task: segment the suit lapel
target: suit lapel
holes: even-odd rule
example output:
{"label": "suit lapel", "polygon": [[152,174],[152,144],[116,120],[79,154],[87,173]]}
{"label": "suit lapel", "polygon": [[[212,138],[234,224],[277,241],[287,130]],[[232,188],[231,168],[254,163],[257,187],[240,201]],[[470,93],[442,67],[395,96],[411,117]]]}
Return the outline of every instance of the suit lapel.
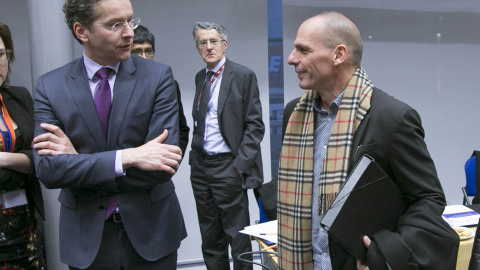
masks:
{"label": "suit lapel", "polygon": [[[129,59],[121,63],[116,78],[115,84],[113,87],[113,92],[112,109],[110,118],[109,122],[108,141],[108,149],[114,149],[117,144],[118,138],[120,133],[120,129],[125,118],[127,109],[133,94],[134,94],[137,79],[134,75],[134,72],[136,69],[134,64],[132,58]],[[137,104],[137,106],[141,106],[141,104]]]}
{"label": "suit lapel", "polygon": [[197,119],[199,102],[199,95],[204,83],[206,75],[205,68],[202,73],[201,71],[200,73],[196,79],[196,90],[193,104],[192,109],[192,113],[193,119]]}
{"label": "suit lapel", "polygon": [[219,94],[217,111],[217,115],[220,116],[223,110],[227,98],[231,88],[231,85],[233,77],[233,70],[231,64],[231,63],[227,58],[225,65],[224,71],[223,72],[220,90]]}
{"label": "suit lapel", "polygon": [[353,138],[351,154],[350,159],[349,169],[350,171],[357,162],[357,161],[360,157],[361,156],[357,155],[357,150],[358,152],[359,148],[363,142],[363,138],[368,126],[370,115],[367,113],[359,126]]}
{"label": "suit lapel", "polygon": [[80,58],[72,67],[71,72],[66,75],[71,77],[67,79],[67,83],[74,102],[77,104],[77,108],[83,119],[88,130],[96,144],[101,149],[106,149],[106,144],[95,107],[94,102],[90,88],[88,84],[87,76],[83,62],[83,58]]}

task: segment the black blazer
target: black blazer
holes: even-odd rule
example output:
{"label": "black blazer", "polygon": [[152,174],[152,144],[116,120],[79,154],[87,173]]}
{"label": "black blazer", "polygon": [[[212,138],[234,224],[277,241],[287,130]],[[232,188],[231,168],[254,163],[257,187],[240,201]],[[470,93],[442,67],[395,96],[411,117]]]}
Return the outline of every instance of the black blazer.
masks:
{"label": "black blazer", "polygon": [[175,79],[175,86],[177,95],[179,114],[179,147],[181,148],[182,152],[182,159],[184,155],[188,144],[189,138],[189,131],[190,129],[187,124],[186,118],[184,114],[183,106],[181,100],[181,93],[178,82]]}
{"label": "black blazer", "polygon": [[[434,164],[428,152],[424,139],[424,132],[419,115],[415,110],[406,104],[390,96],[379,89],[375,88],[371,100],[371,107],[354,135],[349,170],[351,170],[364,154],[370,155],[397,184],[410,202],[410,206],[404,215],[399,219],[396,232],[382,231],[374,235],[368,253],[367,263],[372,270],[381,269],[386,269],[385,258],[389,261],[392,269],[455,269],[459,242],[459,238],[447,223],[441,218],[446,202],[442,187],[438,179]],[[330,236],[329,241],[330,253],[333,269],[356,269],[356,259]],[[286,107],[285,113],[294,106],[289,103]],[[298,98],[290,102],[296,104]],[[393,265],[393,260],[399,264]]]}
{"label": "black blazer", "polygon": [[[7,89],[0,88],[1,94],[6,107],[9,114],[18,126],[24,137],[23,143],[19,152],[28,156],[32,165],[32,170],[29,175],[25,175],[24,182],[24,187],[26,190],[27,196],[29,201],[44,219],[44,204],[40,185],[38,180],[35,175],[34,165],[31,145],[33,138],[34,130],[33,107],[33,102],[32,97],[27,89],[22,87],[11,86]],[[14,173],[21,174],[18,171]]]}
{"label": "black blazer", "polygon": [[[480,233],[476,233],[475,236],[473,245],[470,259],[469,264],[469,270],[476,270],[480,269]],[[480,220],[479,223],[477,226],[477,231],[480,227]]]}
{"label": "black blazer", "polygon": [[[235,63],[227,59],[225,65],[223,73],[218,101],[218,118],[220,130],[222,136],[235,158],[233,166],[244,173],[242,184],[243,189],[259,187],[263,182],[263,172],[261,150],[260,144],[263,138],[265,130],[264,124],[262,118],[262,112],[256,75],[249,69],[241,65]],[[200,90],[205,79],[206,73],[204,68],[197,73],[195,78],[196,90],[192,112],[194,120],[196,120],[197,102]],[[194,126],[194,136],[196,131]]]}

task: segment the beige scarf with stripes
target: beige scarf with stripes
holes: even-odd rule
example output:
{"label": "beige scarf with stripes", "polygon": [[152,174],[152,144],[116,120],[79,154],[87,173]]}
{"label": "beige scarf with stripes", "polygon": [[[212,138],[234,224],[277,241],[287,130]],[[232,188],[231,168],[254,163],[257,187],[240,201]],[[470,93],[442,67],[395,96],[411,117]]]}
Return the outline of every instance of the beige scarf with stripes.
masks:
{"label": "beige scarf with stripes", "polygon": [[[313,166],[314,114],[313,103],[320,97],[316,91],[307,90],[300,99],[291,115],[286,128],[280,157],[278,189],[278,246],[279,268],[291,270],[296,269],[313,269],[313,259],[311,238],[312,228],[312,215],[311,211],[312,203]],[[358,68],[353,75],[345,91],[330,135],[319,183],[319,205],[321,214],[326,211],[346,180],[352,143],[355,132],[369,109],[373,86],[363,69]]]}

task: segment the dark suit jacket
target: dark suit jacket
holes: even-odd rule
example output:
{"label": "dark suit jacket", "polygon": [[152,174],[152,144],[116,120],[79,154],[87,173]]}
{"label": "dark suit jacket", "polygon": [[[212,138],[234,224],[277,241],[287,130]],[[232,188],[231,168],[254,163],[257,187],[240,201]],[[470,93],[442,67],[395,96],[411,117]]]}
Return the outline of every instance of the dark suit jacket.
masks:
{"label": "dark suit jacket", "polygon": [[[241,65],[235,63],[227,59],[225,64],[218,101],[218,118],[220,130],[222,136],[235,158],[233,166],[244,173],[242,183],[242,187],[246,189],[255,188],[261,185],[263,181],[263,170],[260,144],[263,138],[265,129],[262,117],[262,112],[256,76],[251,70]],[[197,101],[201,88],[206,76],[205,68],[197,73],[195,78],[196,90],[192,112],[194,120],[196,121]],[[194,128],[194,136],[197,129]]]}
{"label": "dark suit jacket", "polygon": [[[468,269],[471,270],[476,270],[480,269],[480,233],[476,233],[475,236],[473,245]],[[479,229],[480,227],[480,220],[476,228]]]}
{"label": "dark suit jacket", "polygon": [[176,81],[175,80],[175,84],[178,102],[179,112],[179,147],[181,148],[182,152],[182,159],[184,155],[188,144],[189,138],[189,133],[190,129],[187,124],[186,118],[184,114],[183,106],[181,100],[181,93],[178,82]]}
{"label": "dark suit jacket", "polygon": [[[371,100],[371,107],[358,129],[354,135],[350,163],[350,171],[363,155],[369,154],[396,183],[410,202],[410,206],[404,215],[399,219],[396,232],[382,231],[374,235],[372,244],[369,248],[367,262],[371,270],[385,269],[385,256],[393,269],[455,269],[459,239],[457,235],[441,217],[446,203],[442,187],[438,179],[434,164],[428,152],[424,139],[424,132],[419,115],[415,110],[406,104],[388,95],[379,89],[375,88]],[[356,259],[338,244],[331,236],[329,240],[331,258],[333,269],[356,269]],[[298,99],[291,101],[297,103]]]}
{"label": "dark suit jacket", "polygon": [[[9,114],[15,122],[23,135],[24,140],[19,153],[23,153],[29,157],[32,165],[33,163],[32,149],[31,145],[33,138],[34,127],[33,114],[33,100],[28,90],[22,87],[11,86],[7,89],[0,88],[0,92],[2,96],[5,105]],[[24,185],[29,201],[44,219],[44,204],[40,185],[38,180],[35,175],[35,171],[33,168],[29,175],[25,175],[19,172],[12,171],[7,169],[4,169],[9,175],[16,174],[21,177],[24,182]]]}
{"label": "dark suit jacket", "polygon": [[128,168],[124,177],[115,177],[115,150],[137,147],[153,139],[167,129],[169,134],[164,143],[178,145],[179,141],[178,122],[178,107],[173,77],[170,67],[134,56],[120,64],[113,90],[114,91],[107,143],[104,138],[94,105],[94,101],[89,87],[82,58],[76,60],[39,78],[35,94],[35,136],[45,132],[39,125],[43,123],[49,123],[59,126],[70,139],[79,154],[75,155],[41,156],[34,150],[35,164],[39,178],[47,188],[62,188],[59,198],[61,204],[60,227],[60,249],[61,261],[68,265],[83,269],[89,266],[95,257],[100,245],[105,219],[105,210],[109,194],[115,194],[125,229],[131,242],[139,254],[147,260],[154,261],[178,249],[181,240],[187,236],[180,207],[170,175],[160,172],[148,172],[133,168]]}

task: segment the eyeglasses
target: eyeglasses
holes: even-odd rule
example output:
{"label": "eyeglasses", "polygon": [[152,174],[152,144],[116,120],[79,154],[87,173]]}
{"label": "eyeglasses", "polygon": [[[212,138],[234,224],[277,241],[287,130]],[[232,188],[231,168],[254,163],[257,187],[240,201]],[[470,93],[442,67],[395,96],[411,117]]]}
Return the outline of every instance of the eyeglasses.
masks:
{"label": "eyeglasses", "polygon": [[202,40],[197,42],[197,46],[200,48],[205,48],[207,46],[208,42],[209,42],[211,46],[216,46],[220,44],[220,42],[226,41],[227,40],[210,39],[208,40]]}
{"label": "eyeglasses", "polygon": [[142,56],[142,54],[145,54],[145,57],[152,59],[154,57],[155,51],[152,49],[144,49],[146,50],[138,49],[133,49],[132,48],[131,53],[139,56]]}
{"label": "eyeglasses", "polygon": [[9,61],[10,59],[10,58],[12,51],[10,50],[0,50],[0,63],[4,63]]}
{"label": "eyeglasses", "polygon": [[122,22],[118,22],[112,25],[103,25],[98,23],[94,23],[102,27],[109,28],[113,31],[116,32],[122,31],[128,24],[132,29],[132,30],[137,28],[138,27],[140,23],[140,19],[138,18],[134,18],[136,19],[131,19],[130,21],[126,23]]}

